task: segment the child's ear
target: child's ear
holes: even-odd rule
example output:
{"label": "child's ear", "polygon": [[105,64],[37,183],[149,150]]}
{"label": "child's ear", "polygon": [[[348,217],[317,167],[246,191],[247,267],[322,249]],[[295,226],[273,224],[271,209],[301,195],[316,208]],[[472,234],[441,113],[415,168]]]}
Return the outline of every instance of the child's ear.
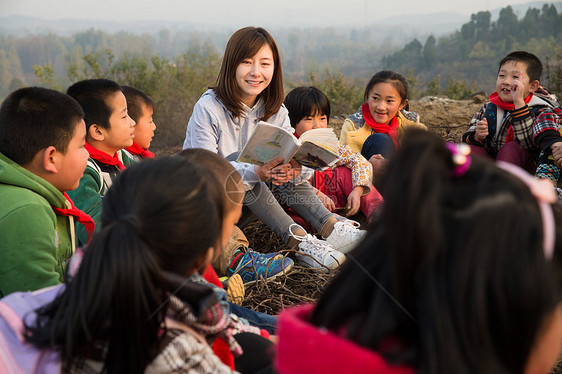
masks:
{"label": "child's ear", "polygon": [[42,164],[41,165],[44,170],[50,173],[54,174],[58,173],[57,162],[58,152],[54,146],[48,146],[43,152],[41,159]]}
{"label": "child's ear", "polygon": [[92,139],[98,141],[103,141],[105,136],[104,137],[104,132],[102,127],[97,125],[98,124],[92,124],[88,129],[88,136]]}
{"label": "child's ear", "polygon": [[529,93],[532,93],[536,91],[540,86],[540,84],[538,80],[535,80],[530,83]]}
{"label": "child's ear", "polygon": [[409,102],[408,99],[405,99],[402,103],[399,108],[399,110],[401,110],[408,105]]}

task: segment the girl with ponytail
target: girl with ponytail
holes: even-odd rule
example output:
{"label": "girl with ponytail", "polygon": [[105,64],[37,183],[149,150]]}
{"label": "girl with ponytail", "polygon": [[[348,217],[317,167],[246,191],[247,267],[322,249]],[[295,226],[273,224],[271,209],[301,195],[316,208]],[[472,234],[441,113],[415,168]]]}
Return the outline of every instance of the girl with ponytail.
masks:
{"label": "girl with ponytail", "polygon": [[[287,311],[280,316],[277,366],[280,373],[355,373],[359,372],[390,373],[548,373],[557,359],[562,337],[562,315],[559,273],[561,239],[555,225],[555,213],[550,205],[556,200],[551,186],[539,182],[512,165],[499,167],[482,159],[470,157],[465,148],[445,143],[435,135],[422,130],[409,130],[404,136],[402,145],[389,164],[382,188],[385,201],[382,212],[364,240],[350,255],[348,260],[316,306],[305,306]],[[295,347],[294,338],[309,343]]]}
{"label": "girl with ponytail", "polygon": [[[269,341],[261,337],[259,329],[239,323],[228,314],[224,314],[212,290],[189,280],[189,276],[204,270],[221,250],[241,212],[243,190],[241,178],[229,163],[210,151],[201,157],[214,157],[232,172],[228,187],[202,167],[180,156],[146,160],[127,169],[119,176],[104,198],[102,216],[102,229],[85,249],[77,272],[59,288],[55,299],[24,318],[26,341],[37,348],[60,352],[61,371],[70,373],[87,372],[129,373],[158,372],[231,373],[231,369],[220,361],[208,345],[217,337],[223,339],[235,356],[244,357],[242,346],[249,344],[268,345]],[[26,293],[7,297],[34,297]]]}

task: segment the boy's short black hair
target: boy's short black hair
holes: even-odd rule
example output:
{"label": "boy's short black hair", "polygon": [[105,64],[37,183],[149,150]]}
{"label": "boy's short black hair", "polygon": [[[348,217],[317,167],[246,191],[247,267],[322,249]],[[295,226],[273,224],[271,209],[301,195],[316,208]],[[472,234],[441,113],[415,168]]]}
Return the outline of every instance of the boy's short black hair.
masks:
{"label": "boy's short black hair", "polygon": [[117,83],[111,80],[105,79],[89,79],[74,83],[67,90],[67,94],[74,98],[82,107],[84,111],[84,118],[87,131],[93,123],[101,127],[106,129],[110,128],[109,120],[113,110],[110,106],[108,101],[118,92],[123,92],[122,87]]}
{"label": "boy's short black hair", "polygon": [[529,77],[531,82],[535,81],[540,81],[542,73],[543,67],[541,62],[539,58],[535,55],[531,53],[524,51],[514,51],[509,54],[500,61],[499,65],[498,72],[504,64],[511,61],[524,63],[527,67],[527,74]]}
{"label": "boy's short black hair", "polygon": [[143,92],[133,87],[129,86],[122,86],[122,90],[127,102],[127,107],[129,116],[136,122],[139,120],[142,115],[142,106],[145,105],[152,109],[153,112],[155,112],[156,108],[154,101],[147,95]]}
{"label": "boy's short black hair", "polygon": [[26,165],[30,163],[38,152],[50,146],[54,146],[59,152],[66,153],[69,144],[76,131],[76,126],[84,117],[84,113],[80,105],[70,96],[54,90],[38,87],[25,87],[12,92],[4,101],[0,109],[0,152],[13,161],[20,165]]}
{"label": "boy's short black hair", "polygon": [[323,92],[314,86],[308,87],[297,87],[287,94],[284,103],[289,113],[290,122],[292,127],[294,127],[304,118],[308,116],[317,114],[326,115],[329,122],[330,113],[331,111],[329,99]]}

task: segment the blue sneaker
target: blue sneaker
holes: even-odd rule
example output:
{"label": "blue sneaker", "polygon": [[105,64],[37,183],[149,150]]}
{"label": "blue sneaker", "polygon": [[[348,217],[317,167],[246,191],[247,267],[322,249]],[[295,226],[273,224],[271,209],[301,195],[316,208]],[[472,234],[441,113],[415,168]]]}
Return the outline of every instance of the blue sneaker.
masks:
{"label": "blue sneaker", "polygon": [[245,253],[239,250],[235,251],[232,262],[227,269],[227,274],[229,277],[235,274],[239,274],[245,285],[251,284],[260,279],[265,279],[270,280],[280,275],[286,274],[293,266],[294,262],[289,258],[278,253],[261,253],[248,249]]}

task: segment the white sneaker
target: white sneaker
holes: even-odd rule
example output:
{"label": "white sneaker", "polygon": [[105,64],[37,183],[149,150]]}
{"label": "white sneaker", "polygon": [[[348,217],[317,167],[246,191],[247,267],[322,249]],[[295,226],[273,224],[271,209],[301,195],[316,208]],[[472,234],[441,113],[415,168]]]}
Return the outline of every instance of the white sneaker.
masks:
{"label": "white sneaker", "polygon": [[360,240],[364,238],[367,232],[359,229],[360,225],[358,222],[351,220],[344,220],[336,223],[332,232],[326,239],[326,240],[334,249],[343,253],[346,253],[353,249]]}
{"label": "white sneaker", "polygon": [[307,234],[303,236],[293,233],[293,228],[302,228],[296,224],[292,224],[289,229],[290,235],[300,241],[297,252],[295,256],[298,261],[301,265],[323,271],[335,269],[339,267],[345,260],[345,255],[342,253],[333,249],[326,241],[318,239],[311,234]]}

